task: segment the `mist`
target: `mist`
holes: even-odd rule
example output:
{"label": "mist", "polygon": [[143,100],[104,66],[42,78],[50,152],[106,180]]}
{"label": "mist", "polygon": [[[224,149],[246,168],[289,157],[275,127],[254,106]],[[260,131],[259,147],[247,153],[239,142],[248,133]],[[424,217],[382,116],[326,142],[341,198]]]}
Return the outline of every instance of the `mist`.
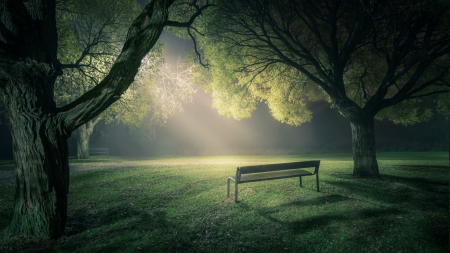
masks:
{"label": "mist", "polygon": [[[280,123],[272,118],[266,105],[259,104],[252,117],[238,121],[218,114],[212,106],[211,95],[199,90],[194,96],[194,102],[185,106],[183,111],[177,113],[167,120],[165,126],[154,126],[155,133],[153,139],[146,138],[134,132],[125,126],[117,124],[102,124],[95,130],[90,142],[91,147],[106,147],[110,149],[111,155],[137,157],[174,156],[220,155],[280,155],[318,153],[352,153],[350,123],[326,102],[308,102],[308,106],[313,112],[312,122],[296,127]],[[375,135],[378,152],[389,151],[443,151],[448,149],[449,124],[444,118],[438,116],[429,121],[406,127],[387,121],[375,121]],[[73,136],[69,141],[69,149],[72,156],[76,155],[76,146]]]}

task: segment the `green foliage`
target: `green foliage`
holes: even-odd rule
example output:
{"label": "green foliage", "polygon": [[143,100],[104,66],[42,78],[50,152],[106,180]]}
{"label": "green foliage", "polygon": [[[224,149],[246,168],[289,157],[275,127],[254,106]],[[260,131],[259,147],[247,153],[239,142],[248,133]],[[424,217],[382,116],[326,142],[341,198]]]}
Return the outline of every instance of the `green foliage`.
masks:
{"label": "green foliage", "polygon": [[[55,98],[59,104],[63,104],[73,101],[96,85],[106,76],[120,51],[125,39],[126,32],[134,17],[139,13],[139,9],[135,1],[129,0],[113,0],[77,1],[68,0],[59,2],[57,16],[57,20],[59,39],[58,57],[63,64],[64,72],[62,76],[58,79],[55,85]],[[149,60],[157,62],[161,55],[161,48],[157,47],[154,51],[149,54],[153,57]],[[120,115],[114,112],[114,107],[108,113],[104,113],[101,117],[108,118],[107,115]],[[134,86],[134,91],[138,88]],[[128,93],[125,97],[129,97]]]}
{"label": "green foliage", "polygon": [[[77,1],[67,0],[59,3],[58,22],[58,31],[60,35],[59,56],[65,68],[63,74],[57,81],[55,89],[55,97],[59,104],[64,104],[74,100],[96,85],[106,76],[120,51],[128,28],[133,18],[140,12],[135,0],[111,0]],[[132,84],[119,100],[103,112],[93,123],[103,119],[106,123],[119,122],[137,128],[145,126],[150,127],[156,124],[163,124],[167,118],[175,112],[182,109],[183,104],[192,101],[192,95],[195,91],[191,82],[189,66],[185,65],[178,65],[176,72],[167,65],[162,67],[164,60],[162,56],[163,44],[157,44],[142,61],[141,66]]]}
{"label": "green foliage", "polygon": [[433,116],[433,112],[432,108],[428,107],[420,106],[420,104],[425,104],[418,100],[407,100],[398,104],[384,109],[377,114],[375,118],[379,120],[383,120],[387,119],[392,121],[393,123],[408,126],[412,125],[416,123],[430,120]]}
{"label": "green foliage", "polygon": [[[311,85],[305,77],[290,67],[280,63],[276,63],[266,66],[257,62],[251,56],[258,54],[257,50],[252,48],[242,48],[229,46],[220,36],[217,37],[199,38],[200,43],[204,43],[210,46],[203,48],[205,54],[212,57],[208,58],[209,70],[197,69],[198,75],[210,83],[204,82],[202,86],[207,91],[212,92],[213,104],[220,114],[226,115],[238,119],[249,117],[256,108],[257,103],[263,101],[267,103],[273,116],[279,121],[293,125],[299,125],[305,122],[309,122],[311,118],[311,112],[307,109],[305,100],[308,96],[311,101],[323,97],[323,92]],[[209,78],[204,78],[206,72]],[[213,42],[216,46],[211,46]]]}
{"label": "green foliage", "polygon": [[100,115],[107,123],[118,122],[131,126],[139,126],[147,114],[151,109],[151,104],[154,98],[153,93],[158,79],[160,66],[163,64],[162,51],[162,46],[160,43],[152,49],[142,61],[141,66],[135,78],[135,80],[117,102],[112,105]]}
{"label": "green foliage", "polygon": [[[435,111],[433,105],[421,103],[420,97],[433,95],[439,108],[444,108],[448,101],[447,97],[435,95],[449,90],[448,75],[448,57],[442,54],[449,45],[442,41],[448,41],[448,23],[438,19],[434,24],[426,23],[437,16],[448,19],[438,7],[445,3],[438,1],[426,6],[419,0],[409,9],[401,2],[383,3],[371,9],[369,1],[325,1],[330,5],[337,4],[332,9],[312,1],[274,1],[252,0],[248,1],[219,1],[217,8],[210,9],[195,27],[206,36],[198,36],[198,40],[209,66],[207,82],[202,85],[213,97],[213,103],[220,113],[239,119],[250,116],[257,102],[263,101],[268,104],[274,119],[296,126],[311,120],[311,114],[306,105],[306,101],[324,99],[343,114],[363,108],[370,111],[380,119],[388,119],[400,124],[409,125],[430,119]],[[436,40],[435,44],[421,48],[431,40]],[[415,36],[426,32],[429,37]],[[395,17],[389,15],[393,11],[399,15]],[[445,108],[437,110],[446,114]],[[412,27],[407,31],[400,27]],[[371,23],[373,19],[377,19],[377,23]],[[421,109],[425,104],[428,109]]]}
{"label": "green foliage", "polygon": [[437,102],[437,109],[439,112],[440,113],[445,116],[446,119],[449,120],[450,112],[450,98],[449,94],[441,94],[437,100],[434,102]]}
{"label": "green foliage", "polygon": [[278,60],[271,60],[275,58],[270,52],[261,49],[261,43],[250,40],[242,46],[236,44],[232,36],[223,36],[223,31],[239,34],[240,32],[245,33],[241,28],[228,23],[224,24],[221,19],[225,15],[220,8],[209,10],[199,27],[207,36],[198,38],[203,51],[208,58],[209,70],[196,69],[200,76],[204,76],[205,71],[210,76],[202,79],[210,81],[202,86],[205,90],[212,93],[213,105],[219,113],[237,119],[250,117],[258,102],[264,102],[268,104],[272,116],[281,122],[293,125],[300,125],[311,120],[311,112],[306,106],[306,100],[315,100],[324,98],[323,91],[312,85],[304,75]]}

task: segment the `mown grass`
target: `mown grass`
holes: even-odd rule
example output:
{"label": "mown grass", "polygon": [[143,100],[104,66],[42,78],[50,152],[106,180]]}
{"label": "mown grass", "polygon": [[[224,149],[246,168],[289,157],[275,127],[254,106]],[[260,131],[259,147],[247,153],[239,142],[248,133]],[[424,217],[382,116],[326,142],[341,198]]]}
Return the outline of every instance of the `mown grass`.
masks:
{"label": "mown grass", "polygon": [[[433,152],[429,153],[382,153],[378,155],[381,177],[376,179],[356,179],[351,176],[352,159],[350,154],[294,156],[257,156],[162,158],[145,161],[151,165],[77,172],[72,174],[69,198],[69,218],[64,236],[55,242],[29,241],[25,243],[19,239],[4,241],[3,251],[42,252],[275,252],[447,252],[449,248],[449,186],[448,153]],[[297,178],[261,182],[241,185],[238,205],[226,197],[226,178],[234,174],[237,166],[296,161],[320,158],[320,192],[315,192],[315,177],[306,177],[303,181],[303,188],[299,188]],[[0,229],[4,229],[11,215],[13,184],[0,185]],[[123,162],[127,159],[111,159],[110,163]]]}

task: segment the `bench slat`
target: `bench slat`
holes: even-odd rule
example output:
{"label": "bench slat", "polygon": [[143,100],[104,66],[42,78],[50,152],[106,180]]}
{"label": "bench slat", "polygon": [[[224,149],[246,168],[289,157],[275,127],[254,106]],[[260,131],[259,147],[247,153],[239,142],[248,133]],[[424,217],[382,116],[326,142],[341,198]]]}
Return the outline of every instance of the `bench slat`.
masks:
{"label": "bench slat", "polygon": [[241,174],[254,173],[265,172],[283,170],[302,168],[314,167],[318,167],[320,163],[321,162],[319,160],[315,161],[310,161],[298,162],[286,163],[274,164],[262,165],[239,167],[240,173]]}
{"label": "bench slat", "polygon": [[303,170],[289,170],[287,171],[266,172],[265,173],[249,174],[241,175],[241,177],[239,183],[253,182],[258,181],[286,178],[293,177],[310,175],[314,175],[311,172]]}

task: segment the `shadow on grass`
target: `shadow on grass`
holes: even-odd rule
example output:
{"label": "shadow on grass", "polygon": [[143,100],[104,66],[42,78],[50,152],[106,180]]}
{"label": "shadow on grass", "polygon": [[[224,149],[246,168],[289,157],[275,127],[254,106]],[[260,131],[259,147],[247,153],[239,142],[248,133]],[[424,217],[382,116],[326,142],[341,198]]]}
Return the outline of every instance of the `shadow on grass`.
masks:
{"label": "shadow on grass", "polygon": [[[205,240],[211,237],[211,231],[205,230],[200,233],[197,229],[194,233],[186,229],[175,220],[169,220],[165,206],[179,198],[183,198],[185,194],[194,190],[199,191],[194,187],[205,181],[198,181],[191,184],[186,184],[173,190],[163,194],[145,197],[146,202],[145,207],[147,208],[120,205],[101,210],[96,211],[97,206],[91,207],[87,206],[74,211],[74,215],[70,218],[66,228],[65,237],[56,247],[58,252],[77,252],[81,247],[86,248],[85,245],[81,246],[79,242],[90,242],[93,246],[89,252],[199,252],[191,250],[193,247],[198,249],[199,245],[192,245],[194,240],[197,244],[200,239]],[[137,196],[129,196],[130,199],[135,199]],[[100,209],[104,204],[99,204]],[[140,202],[136,198],[136,202]]]}
{"label": "shadow on grass", "polygon": [[[300,205],[296,202],[269,208],[260,208],[255,210],[257,214],[272,222],[278,223],[280,225],[289,229],[295,234],[303,234],[317,229],[331,232],[340,228],[331,226],[334,223],[349,223],[351,222],[368,220],[375,227],[380,227],[379,221],[386,223],[390,220],[392,215],[400,215],[406,213],[396,208],[387,208],[382,209],[378,208],[366,208],[361,210],[357,210],[350,213],[328,214],[324,214],[302,218],[294,221],[284,221],[275,217],[277,213],[284,209],[285,206],[290,205]],[[349,198],[337,195],[332,195],[331,198],[320,197],[317,201],[306,201],[314,205],[317,203],[329,203],[343,201],[347,200]],[[382,234],[385,230],[378,228],[374,230],[377,235]],[[252,210],[249,206],[241,202],[242,207],[247,210]]]}
{"label": "shadow on grass", "polygon": [[303,200],[299,200],[288,203],[283,204],[278,207],[283,208],[291,206],[299,206],[299,207],[315,205],[321,205],[334,203],[343,201],[348,200],[348,198],[341,195],[335,194],[330,194],[332,195],[323,196],[311,199]]}
{"label": "shadow on grass", "polygon": [[[411,225],[415,226],[426,234],[425,240],[444,247],[448,244],[448,239],[446,235],[449,229],[448,222],[448,197],[449,191],[446,176],[448,176],[446,166],[428,166],[418,165],[408,166],[398,166],[408,171],[405,176],[399,175],[383,175],[379,178],[373,179],[358,179],[354,178],[350,179],[347,175],[332,175],[345,180],[324,180],[324,182],[337,187],[361,201],[369,200],[388,204],[406,212],[410,217],[417,216]],[[409,168],[420,169],[426,169],[431,173],[435,173],[427,178],[421,177],[410,177]],[[374,216],[370,212],[367,216]]]}
{"label": "shadow on grass", "polygon": [[392,167],[399,168],[404,170],[421,171],[426,172],[434,170],[439,171],[448,171],[450,167],[448,166],[430,165],[395,165]]}
{"label": "shadow on grass", "polygon": [[[134,188],[130,188],[119,193],[115,203],[92,202],[84,205],[73,210],[69,216],[65,232],[66,237],[82,233],[88,230],[99,228],[106,224],[113,224],[119,221],[127,220],[130,217],[137,217],[141,220],[143,224],[147,224],[151,229],[164,229],[166,226],[166,215],[161,209],[173,202],[188,195],[192,195],[194,192],[199,193],[207,189],[198,186],[210,181],[206,180],[202,180],[184,184],[170,191],[151,194],[145,194],[139,186],[146,187],[157,184],[167,180],[172,180],[177,177],[171,176],[145,181],[145,184],[140,184]],[[104,191],[115,188],[115,183],[125,180],[131,180],[137,176],[127,176],[127,177],[110,180],[91,187],[103,187],[107,184],[109,188],[105,188]]]}
{"label": "shadow on grass", "polygon": [[96,206],[87,205],[81,209],[73,211],[74,214],[69,216],[64,234],[66,236],[70,236],[79,234],[84,232],[89,229],[89,230],[96,229],[105,225],[106,224],[113,224],[128,217],[139,216],[143,214],[130,207],[126,206],[118,206],[107,209],[103,211],[97,210]]}
{"label": "shadow on grass", "polygon": [[[334,180],[322,180],[326,183],[344,189],[348,192],[354,193],[371,199],[390,203],[405,202],[409,202],[413,199],[423,199],[426,203],[430,200],[428,197],[434,198],[438,196],[447,198],[449,196],[443,196],[448,193],[448,182],[445,177],[448,177],[447,170],[437,169],[437,170],[429,173],[434,173],[428,177],[415,177],[396,175],[390,175],[382,174],[380,178],[366,179],[355,178],[350,174],[332,174],[331,176],[342,179],[338,181]],[[418,166],[418,168],[423,168],[423,166]],[[430,166],[434,168],[436,166]]]}
{"label": "shadow on grass", "polygon": [[125,209],[121,207],[117,207],[108,210],[103,214],[92,217],[86,217],[86,215],[82,215],[71,217],[67,225],[63,240],[56,246],[65,252],[77,252],[80,247],[80,241],[92,242],[92,252],[120,252],[130,249],[130,242],[137,242],[136,233],[143,234],[143,231],[151,232],[152,231],[158,231],[161,233],[166,234],[171,227],[167,220],[167,213],[163,210],[154,210],[151,212],[142,212],[131,208]]}

